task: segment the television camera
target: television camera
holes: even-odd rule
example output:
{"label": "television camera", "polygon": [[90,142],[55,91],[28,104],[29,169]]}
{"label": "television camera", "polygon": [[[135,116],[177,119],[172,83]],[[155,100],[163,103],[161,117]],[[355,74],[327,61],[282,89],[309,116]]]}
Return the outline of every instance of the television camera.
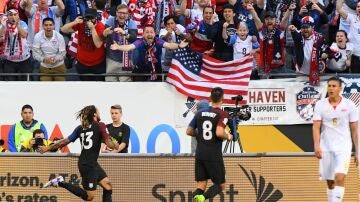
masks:
{"label": "television camera", "polygon": [[230,132],[233,136],[233,140],[231,141],[227,141],[224,148],[223,153],[226,153],[230,144],[230,153],[234,153],[235,147],[235,142],[238,142],[240,148],[240,152],[243,153],[243,149],[242,146],[237,129],[237,127],[240,121],[246,121],[250,119],[251,118],[251,114],[250,107],[247,105],[239,106],[239,101],[243,101],[243,97],[240,95],[238,95],[231,98],[233,100],[235,100],[235,107],[224,107],[224,111],[228,112],[229,116],[229,120],[228,125]]}

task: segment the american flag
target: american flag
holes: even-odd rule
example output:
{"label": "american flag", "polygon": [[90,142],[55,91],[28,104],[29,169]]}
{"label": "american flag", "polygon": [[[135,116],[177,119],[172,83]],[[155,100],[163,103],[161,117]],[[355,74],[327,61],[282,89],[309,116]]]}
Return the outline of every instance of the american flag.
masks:
{"label": "american flag", "polygon": [[223,102],[227,104],[234,104],[234,100],[230,98],[239,95],[243,95],[243,101],[239,104],[245,104],[247,99],[250,77],[253,66],[253,58],[249,56],[246,57],[241,60],[237,60],[226,62],[219,61],[206,55],[204,57],[200,54],[193,51],[188,48],[182,48],[176,50],[173,55],[172,63],[167,78],[167,82],[174,85],[179,92],[187,96],[192,97],[198,100],[207,99],[208,101],[212,88],[217,87],[223,88],[224,92],[224,97]]}

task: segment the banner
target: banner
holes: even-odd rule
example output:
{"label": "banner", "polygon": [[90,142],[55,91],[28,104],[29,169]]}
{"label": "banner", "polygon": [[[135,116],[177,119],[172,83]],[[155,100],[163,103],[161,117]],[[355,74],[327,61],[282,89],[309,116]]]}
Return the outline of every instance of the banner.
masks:
{"label": "banner", "polygon": [[[225,191],[215,197],[213,201],[227,202],[250,201],[283,201],[320,202],[327,201],[326,182],[318,180],[318,160],[312,156],[298,156],[294,155],[288,156],[233,156],[224,157],[226,172],[226,184]],[[172,202],[186,202],[191,201],[191,193],[195,190],[194,171],[194,156],[125,156],[99,156],[99,162],[109,177],[113,188],[112,197],[114,202],[128,202],[132,201],[151,202],[157,201]],[[0,154],[2,161],[0,165],[0,201],[5,202],[15,201],[20,202],[34,201],[41,202],[73,202],[81,200],[62,188],[41,188],[48,180],[58,174],[63,176],[65,181],[81,187],[81,179],[77,167],[78,156],[7,156]],[[352,163],[345,181],[345,192],[344,201],[358,202],[359,190],[359,178],[356,167]],[[98,185],[94,201],[101,201],[102,188]]]}

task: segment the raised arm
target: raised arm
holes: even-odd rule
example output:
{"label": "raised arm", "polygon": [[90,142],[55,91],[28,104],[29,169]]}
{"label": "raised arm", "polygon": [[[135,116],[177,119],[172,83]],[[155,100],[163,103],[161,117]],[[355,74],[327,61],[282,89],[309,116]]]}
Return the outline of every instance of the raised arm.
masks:
{"label": "raised arm", "polygon": [[71,33],[76,31],[73,28],[73,27],[78,24],[83,23],[83,20],[81,16],[78,16],[74,21],[66,24],[61,27],[61,31],[64,33]]}
{"label": "raised arm", "polygon": [[291,4],[286,12],[285,12],[283,17],[280,23],[280,27],[284,29],[286,29],[286,27],[288,23],[289,18],[293,11],[296,7],[296,4],[294,3],[292,4]]}
{"label": "raised arm", "polygon": [[190,16],[189,15],[189,13],[187,9],[186,10],[187,6],[187,0],[182,0],[180,7],[180,13],[184,15],[186,17]]}
{"label": "raised arm", "polygon": [[337,11],[343,19],[347,19],[348,15],[348,14],[343,8],[343,0],[337,0],[336,3],[336,9]]}
{"label": "raised arm", "polygon": [[25,11],[25,15],[28,17],[30,17],[31,13],[31,11],[33,4],[33,0],[21,0],[20,5],[24,10]]}
{"label": "raised arm", "polygon": [[260,30],[263,26],[263,24],[257,14],[252,4],[247,4],[247,8],[250,12],[254,20],[257,30]]}

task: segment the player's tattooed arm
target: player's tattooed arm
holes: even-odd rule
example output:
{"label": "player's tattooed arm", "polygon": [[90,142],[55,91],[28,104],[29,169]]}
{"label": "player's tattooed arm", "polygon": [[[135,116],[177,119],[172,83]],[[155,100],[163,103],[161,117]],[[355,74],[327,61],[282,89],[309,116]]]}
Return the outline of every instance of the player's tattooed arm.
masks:
{"label": "player's tattooed arm", "polygon": [[106,140],[104,141],[108,148],[118,150],[119,148],[119,144],[115,141],[117,140],[113,141],[113,138],[106,138],[108,139],[104,139]]}
{"label": "player's tattooed arm", "polygon": [[46,147],[47,146],[43,146],[39,147],[39,151],[40,153],[44,153],[50,151],[55,151],[69,144],[70,142],[71,141],[67,138],[63,139],[62,139],[53,144],[50,145]]}

